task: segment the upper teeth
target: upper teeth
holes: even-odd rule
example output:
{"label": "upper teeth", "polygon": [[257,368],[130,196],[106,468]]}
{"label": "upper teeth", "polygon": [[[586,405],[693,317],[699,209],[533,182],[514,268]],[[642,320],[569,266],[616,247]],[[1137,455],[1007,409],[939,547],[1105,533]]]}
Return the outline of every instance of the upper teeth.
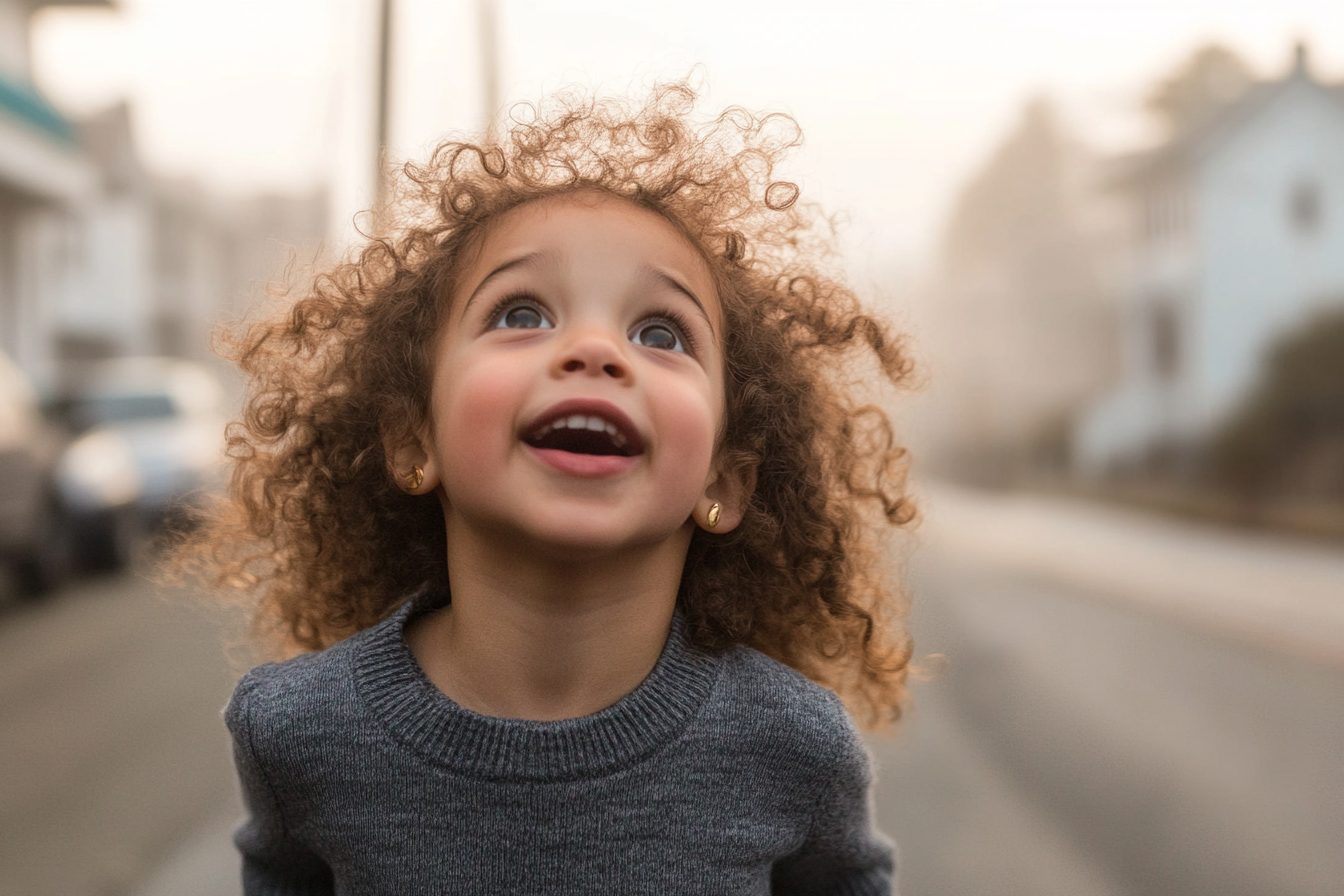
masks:
{"label": "upper teeth", "polygon": [[562,429],[584,429],[596,432],[605,431],[617,446],[623,447],[627,444],[627,440],[613,424],[596,416],[576,415],[565,418],[560,418],[544,426],[536,433],[535,438],[541,438],[553,430]]}

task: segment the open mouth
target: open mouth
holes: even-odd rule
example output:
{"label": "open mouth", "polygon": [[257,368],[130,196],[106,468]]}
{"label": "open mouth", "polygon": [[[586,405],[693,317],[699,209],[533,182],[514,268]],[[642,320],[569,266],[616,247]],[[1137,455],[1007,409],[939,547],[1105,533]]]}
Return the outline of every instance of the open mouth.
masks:
{"label": "open mouth", "polygon": [[617,425],[599,416],[588,414],[570,414],[549,421],[534,429],[524,437],[524,441],[534,448],[564,451],[577,454],[598,455],[632,456],[642,453],[641,447]]}

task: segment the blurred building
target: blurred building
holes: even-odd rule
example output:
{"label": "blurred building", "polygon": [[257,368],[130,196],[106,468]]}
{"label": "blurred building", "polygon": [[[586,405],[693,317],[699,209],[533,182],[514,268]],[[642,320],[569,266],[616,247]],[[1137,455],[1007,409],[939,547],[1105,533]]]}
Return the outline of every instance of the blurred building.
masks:
{"label": "blurred building", "polygon": [[1113,183],[1129,220],[1130,244],[1120,307],[1121,374],[1115,388],[1079,418],[1074,446],[1078,468],[1090,473],[1181,462],[1194,452],[1255,382],[1265,351],[1277,336],[1302,323],[1315,308],[1344,301],[1344,87],[1322,83],[1313,76],[1305,47],[1298,46],[1289,74],[1279,80],[1254,85],[1209,119],[1153,151],[1122,161]]}
{"label": "blurred building", "polygon": [[114,6],[111,2],[0,0],[0,349],[12,357],[41,391],[56,389],[79,362],[123,355],[166,355],[210,359],[210,334],[219,320],[238,312],[297,253],[315,255],[329,218],[324,190],[296,196],[222,197],[193,182],[162,178],[144,170],[133,140],[132,110],[123,104],[74,123],[46,102],[32,86],[28,42],[30,16],[38,7],[54,5]]}
{"label": "blurred building", "polygon": [[52,373],[48,346],[55,311],[77,288],[73,258],[79,251],[79,223],[81,210],[97,189],[97,172],[79,143],[75,127],[34,90],[31,77],[29,19],[39,7],[62,5],[111,6],[107,0],[48,0],[0,0],[0,349],[14,358],[31,375],[43,380]]}
{"label": "blurred building", "polygon": [[211,332],[220,319],[238,313],[286,263],[291,251],[315,252],[327,219],[326,198],[323,192],[294,196],[221,197],[192,180],[162,178],[145,172],[134,146],[130,107],[120,104],[80,123],[81,139],[99,171],[100,189],[85,206],[81,286],[61,310],[52,337],[56,359],[65,364],[120,355],[154,354],[209,359]]}

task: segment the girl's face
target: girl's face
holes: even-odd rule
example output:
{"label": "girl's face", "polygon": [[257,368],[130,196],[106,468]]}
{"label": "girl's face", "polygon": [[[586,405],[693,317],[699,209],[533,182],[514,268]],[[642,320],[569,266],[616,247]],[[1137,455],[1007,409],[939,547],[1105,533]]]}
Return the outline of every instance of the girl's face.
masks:
{"label": "girl's face", "polygon": [[716,499],[724,504],[717,531],[726,531],[738,522],[740,483],[717,468],[715,450],[724,408],[720,305],[708,266],[690,243],[663,217],[617,198],[595,192],[538,200],[511,210],[491,225],[459,282],[437,345],[428,431],[419,439],[426,473],[420,492],[441,484],[447,521],[520,546],[587,552],[661,543],[678,534],[685,540]]}

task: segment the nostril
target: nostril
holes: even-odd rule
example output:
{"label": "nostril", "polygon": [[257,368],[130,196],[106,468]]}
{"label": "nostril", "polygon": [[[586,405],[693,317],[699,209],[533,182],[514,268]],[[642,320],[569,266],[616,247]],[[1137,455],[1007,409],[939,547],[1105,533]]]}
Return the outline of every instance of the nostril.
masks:
{"label": "nostril", "polygon": [[620,377],[622,374],[622,370],[618,365],[612,364],[608,364],[603,367],[604,372],[608,375],[614,377]]}
{"label": "nostril", "polygon": [[566,372],[574,372],[582,370],[584,366],[583,362],[577,359],[571,359],[562,364],[562,369]]}

